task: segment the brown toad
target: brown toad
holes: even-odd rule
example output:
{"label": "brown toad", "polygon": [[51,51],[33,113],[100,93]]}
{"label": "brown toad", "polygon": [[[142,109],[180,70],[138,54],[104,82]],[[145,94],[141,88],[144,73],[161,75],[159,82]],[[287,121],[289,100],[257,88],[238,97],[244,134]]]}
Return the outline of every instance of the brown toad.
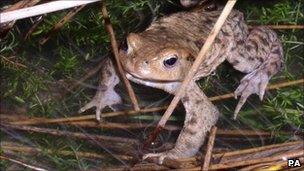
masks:
{"label": "brown toad", "polygon": [[[207,54],[207,58],[202,64],[192,81],[188,86],[187,90],[181,100],[186,110],[186,116],[183,128],[178,138],[174,148],[165,152],[154,154],[148,154],[143,157],[159,157],[160,164],[166,157],[173,159],[189,157],[195,155],[204,141],[206,134],[212,126],[216,124],[219,114],[218,110],[208,99],[195,83],[199,78],[207,76],[211,73],[226,59],[236,69],[247,74],[242,80],[235,92],[235,96],[241,96],[240,100],[235,110],[236,115],[250,94],[258,94],[262,101],[267,84],[270,78],[282,68],[282,61],[283,53],[282,46],[275,32],[266,27],[257,27],[249,31],[241,12],[233,10],[227,19],[215,41]],[[134,82],[163,90],[174,95],[187,73],[214,24],[222,11],[216,11],[208,12],[200,10],[189,12],[181,12],[160,19],[154,22],[144,31],[140,33],[132,33],[127,36],[127,43],[120,50],[120,58],[123,66],[127,74],[127,78]],[[100,111],[106,106],[111,106],[121,101],[119,95],[115,92],[113,88],[119,81],[112,64],[110,60],[108,60],[102,74],[104,78],[101,82],[101,87],[92,101],[79,110],[84,111],[92,107],[96,106],[96,118],[100,121]]]}

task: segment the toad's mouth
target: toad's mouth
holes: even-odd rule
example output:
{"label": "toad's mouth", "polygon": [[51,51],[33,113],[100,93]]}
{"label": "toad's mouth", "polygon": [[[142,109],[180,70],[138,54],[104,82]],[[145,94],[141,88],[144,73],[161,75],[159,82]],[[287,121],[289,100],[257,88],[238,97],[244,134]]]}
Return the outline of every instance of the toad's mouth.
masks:
{"label": "toad's mouth", "polygon": [[159,83],[167,83],[176,82],[180,82],[183,80],[168,80],[153,78],[149,78],[138,75],[138,74],[131,71],[125,69],[126,75],[128,79],[130,78],[134,78],[139,80],[152,82]]}

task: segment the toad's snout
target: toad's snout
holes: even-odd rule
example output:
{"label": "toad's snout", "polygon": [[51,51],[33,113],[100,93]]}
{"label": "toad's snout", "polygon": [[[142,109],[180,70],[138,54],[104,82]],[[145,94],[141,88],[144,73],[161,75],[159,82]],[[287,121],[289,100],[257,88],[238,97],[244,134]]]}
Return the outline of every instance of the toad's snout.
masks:
{"label": "toad's snout", "polygon": [[149,66],[149,62],[146,60],[139,60],[122,52],[120,54],[120,60],[124,70],[130,74],[136,77],[141,78],[146,78],[151,72],[151,70]]}

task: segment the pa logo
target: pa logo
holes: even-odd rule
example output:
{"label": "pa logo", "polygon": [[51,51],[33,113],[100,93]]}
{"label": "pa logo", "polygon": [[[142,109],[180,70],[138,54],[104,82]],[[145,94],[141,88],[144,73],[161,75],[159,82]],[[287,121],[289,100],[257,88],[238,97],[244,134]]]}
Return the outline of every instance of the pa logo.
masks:
{"label": "pa logo", "polygon": [[288,167],[301,167],[301,161],[298,159],[289,159],[287,160],[288,164],[287,162]]}

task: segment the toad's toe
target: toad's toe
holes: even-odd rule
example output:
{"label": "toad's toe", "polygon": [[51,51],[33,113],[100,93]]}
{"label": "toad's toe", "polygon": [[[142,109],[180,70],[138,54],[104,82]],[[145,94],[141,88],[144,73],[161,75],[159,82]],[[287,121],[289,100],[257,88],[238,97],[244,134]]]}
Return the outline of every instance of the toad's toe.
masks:
{"label": "toad's toe", "polygon": [[235,97],[240,96],[241,96],[239,101],[236,107],[234,114],[234,119],[236,119],[237,115],[249,96],[252,94],[256,94],[259,95],[260,100],[262,100],[265,93],[266,88],[269,81],[269,77],[266,73],[261,70],[256,70],[244,77],[241,81],[241,83],[235,91],[235,93],[234,91]]}

